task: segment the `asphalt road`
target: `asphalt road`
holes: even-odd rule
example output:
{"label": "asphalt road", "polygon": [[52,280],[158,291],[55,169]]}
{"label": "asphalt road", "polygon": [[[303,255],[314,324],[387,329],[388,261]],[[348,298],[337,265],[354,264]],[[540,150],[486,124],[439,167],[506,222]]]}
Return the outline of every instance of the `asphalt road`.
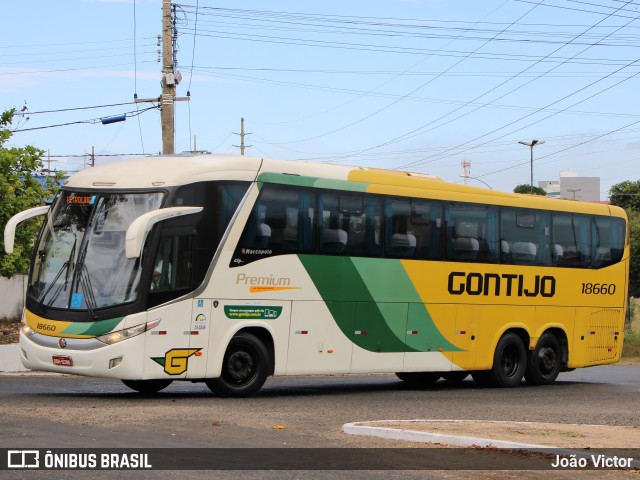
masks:
{"label": "asphalt road", "polygon": [[[324,448],[407,447],[402,443],[342,434],[341,426],[348,422],[387,419],[469,419],[622,425],[640,427],[640,410],[637,405],[640,388],[640,367],[619,365],[577,370],[561,374],[556,385],[541,387],[524,386],[513,389],[485,389],[476,387],[470,378],[456,386],[441,382],[430,388],[409,388],[391,375],[271,378],[256,396],[244,399],[226,399],[213,396],[203,384],[176,382],[155,396],[143,396],[129,390],[118,381],[77,377],[41,376],[0,376],[0,400],[2,404],[0,448],[200,448],[237,447],[244,448],[283,447]],[[303,477],[290,470],[272,478],[452,478],[451,474],[428,471],[410,472],[307,472]],[[271,473],[255,471],[217,473],[215,478],[270,478]],[[10,478],[62,478],[54,472],[25,472],[21,476],[12,470]],[[175,472],[131,472],[137,478],[174,478]],[[122,472],[91,472],[92,477],[121,478]],[[180,472],[180,478],[208,478],[206,472]],[[88,478],[86,472],[67,472],[63,478]]]}

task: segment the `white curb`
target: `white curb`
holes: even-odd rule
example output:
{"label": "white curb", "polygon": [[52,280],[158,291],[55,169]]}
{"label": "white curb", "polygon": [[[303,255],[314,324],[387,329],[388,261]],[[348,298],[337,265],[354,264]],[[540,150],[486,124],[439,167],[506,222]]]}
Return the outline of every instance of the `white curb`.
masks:
{"label": "white curb", "polygon": [[[474,421],[456,420],[380,420],[382,421],[360,422],[346,423],[343,427],[343,432],[347,434],[356,435],[371,436],[385,439],[418,442],[419,443],[438,443],[460,447],[490,447],[508,449],[548,449],[553,447],[539,445],[505,441],[465,436],[453,435],[393,428],[372,426],[371,425],[383,423],[406,423],[429,422],[446,422],[450,423],[457,422],[472,422]],[[517,422],[507,422],[510,423],[519,423]]]}

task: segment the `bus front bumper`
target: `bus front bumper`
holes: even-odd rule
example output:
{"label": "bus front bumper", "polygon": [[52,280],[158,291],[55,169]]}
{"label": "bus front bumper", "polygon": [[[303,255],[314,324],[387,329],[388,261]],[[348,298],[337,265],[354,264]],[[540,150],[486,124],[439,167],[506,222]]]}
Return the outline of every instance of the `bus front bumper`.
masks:
{"label": "bus front bumper", "polygon": [[110,345],[105,344],[94,338],[88,339],[78,339],[47,336],[36,333],[28,336],[21,330],[19,341],[22,364],[27,369],[68,374],[109,378],[138,380],[143,379],[145,342],[144,334]]}

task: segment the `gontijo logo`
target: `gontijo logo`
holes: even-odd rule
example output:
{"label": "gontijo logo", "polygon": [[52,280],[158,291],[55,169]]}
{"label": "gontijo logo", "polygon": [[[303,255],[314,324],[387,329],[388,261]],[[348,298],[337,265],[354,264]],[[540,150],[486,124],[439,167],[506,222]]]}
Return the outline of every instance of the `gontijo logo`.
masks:
{"label": "gontijo logo", "polygon": [[465,294],[475,296],[479,295],[490,296],[501,296],[554,297],[556,290],[556,280],[554,276],[544,275],[527,276],[520,274],[477,273],[451,272],[448,278],[448,292],[453,295],[460,295]]}
{"label": "gontijo logo", "polygon": [[174,375],[179,375],[187,371],[188,365],[188,359],[202,349],[198,348],[193,349],[183,348],[175,348],[166,352],[164,357],[151,357],[155,362],[164,367],[165,374]]}

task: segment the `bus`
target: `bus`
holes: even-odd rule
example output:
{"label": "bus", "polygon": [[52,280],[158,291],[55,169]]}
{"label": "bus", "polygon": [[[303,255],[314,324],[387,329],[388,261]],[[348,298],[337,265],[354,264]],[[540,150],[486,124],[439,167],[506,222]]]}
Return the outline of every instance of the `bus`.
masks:
{"label": "bus", "polygon": [[328,374],[395,373],[401,380],[416,385],[461,381],[470,374],[478,385],[501,387],[553,384],[560,372],[619,361],[623,342],[629,272],[629,234],[625,212],[614,206],[509,193],[446,182],[426,174],[308,162],[211,155],[149,157],[87,169],[71,176],[50,205],[27,210],[13,217],[5,227],[5,250],[11,253],[17,224],[28,218],[45,215],[30,267],[20,339],[20,355],[28,369],[119,379],[138,392],[155,393],[176,380],[203,382],[218,396],[241,397],[257,392],[269,376]]}

